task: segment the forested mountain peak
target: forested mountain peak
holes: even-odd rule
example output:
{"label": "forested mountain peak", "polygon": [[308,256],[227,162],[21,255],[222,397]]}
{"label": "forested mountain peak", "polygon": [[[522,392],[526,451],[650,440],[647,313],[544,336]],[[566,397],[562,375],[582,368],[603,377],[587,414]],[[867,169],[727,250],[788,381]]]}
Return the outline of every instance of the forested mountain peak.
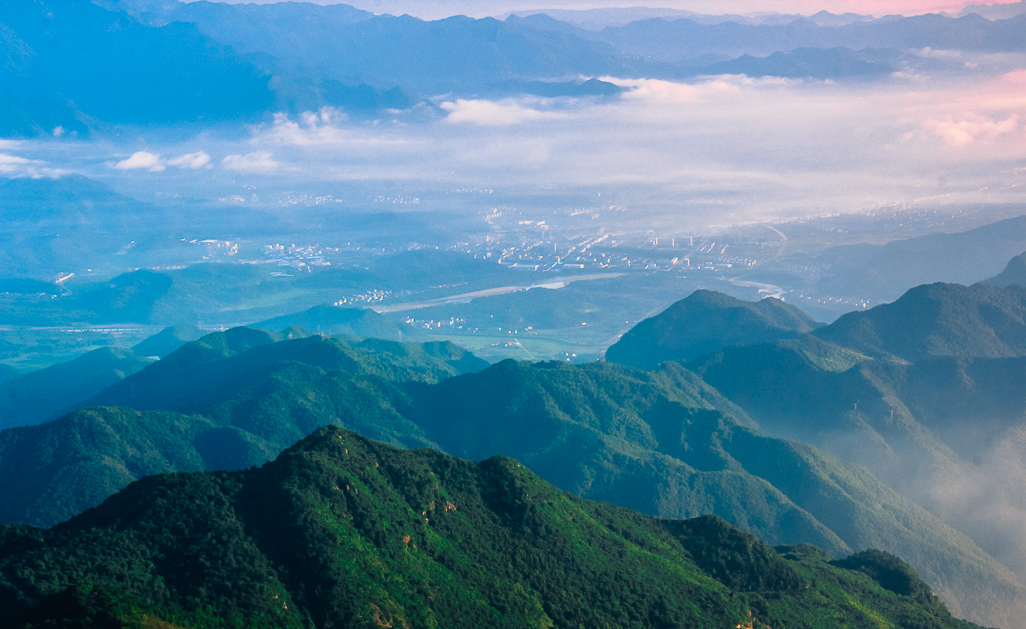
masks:
{"label": "forested mountain peak", "polygon": [[[921,601],[918,588],[895,587],[887,575],[907,572],[907,565],[884,554],[852,558],[852,571],[829,563],[820,555],[782,549],[791,560],[714,516],[685,521],[656,519],[610,505],[583,500],[557,490],[511,459],[497,456],[475,464],[429,450],[399,451],[338,428],[323,428],[261,468],[237,473],[174,474],[144,478],[98,507],[49,531],[0,526],[0,539],[7,550],[0,561],[0,623],[31,627],[49,626],[76,604],[98,603],[98,612],[187,627],[206,626],[216,618],[233,620],[231,626],[337,627],[418,626],[474,627],[575,626],[673,627],[774,626],[797,620],[805,627],[849,626],[857,620],[908,626],[973,627],[955,619],[934,596]],[[73,588],[102,588],[91,600]]]}
{"label": "forested mountain peak", "polygon": [[653,368],[662,362],[672,360],[684,361],[734,345],[761,343],[783,338],[793,338],[814,329],[820,325],[796,307],[774,298],[768,298],[753,302],[744,301],[715,291],[697,290],[688,297],[675,303],[661,313],[637,324],[616,343],[607,350],[606,360],[642,368]]}

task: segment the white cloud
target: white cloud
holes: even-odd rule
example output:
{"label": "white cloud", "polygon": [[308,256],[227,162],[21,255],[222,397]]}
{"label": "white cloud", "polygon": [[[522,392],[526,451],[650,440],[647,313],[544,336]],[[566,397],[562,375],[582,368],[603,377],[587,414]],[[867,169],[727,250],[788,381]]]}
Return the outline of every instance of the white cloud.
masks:
{"label": "white cloud", "polygon": [[941,138],[948,147],[963,147],[981,140],[989,140],[1018,129],[1018,115],[1013,114],[1002,120],[994,120],[975,114],[969,114],[964,118],[957,120],[951,117],[940,120],[929,120],[923,123],[922,128],[926,133]]}
{"label": "white cloud", "polygon": [[42,164],[37,160],[32,160],[8,154],[0,153],[0,171],[5,173],[10,172],[30,164]]}
{"label": "white cloud", "polygon": [[468,100],[458,99],[454,102],[444,102],[439,106],[449,113],[445,120],[451,123],[472,123],[480,125],[514,125],[533,120],[549,119],[562,117],[560,113],[541,111],[525,107],[514,101],[510,100],[499,102],[483,100]]}
{"label": "white cloud", "polygon": [[151,172],[161,172],[166,169],[165,165],[161,162],[160,156],[146,151],[138,151],[129,157],[116,163],[115,168],[121,170],[126,170],[145,169]]}
{"label": "white cloud", "polygon": [[203,150],[179,156],[168,160],[168,164],[179,168],[196,170],[205,167],[210,167],[211,157]]}
{"label": "white cloud", "polygon": [[0,175],[12,178],[31,178],[35,179],[44,178],[54,178],[59,177],[66,171],[45,167],[45,162],[4,153],[0,153]]}
{"label": "white cloud", "polygon": [[240,154],[234,154],[226,156],[222,161],[222,165],[229,169],[244,172],[268,172],[273,171],[279,168],[280,164],[274,160],[271,152],[267,151],[258,151],[244,155]]}

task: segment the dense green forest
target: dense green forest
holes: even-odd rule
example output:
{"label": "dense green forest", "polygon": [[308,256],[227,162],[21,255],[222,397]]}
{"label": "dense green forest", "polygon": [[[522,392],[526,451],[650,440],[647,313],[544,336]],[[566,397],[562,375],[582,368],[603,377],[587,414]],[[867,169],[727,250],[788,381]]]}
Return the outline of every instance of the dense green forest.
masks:
{"label": "dense green forest", "polygon": [[338,428],[322,428],[263,467],[235,473],[181,473],[146,477],[84,514],[49,530],[7,525],[0,529],[0,625],[15,627],[85,626],[272,627],[757,627],[761,628],[890,627],[970,628],[975,625],[955,619],[907,565],[885,552],[862,553],[839,563],[809,546],[772,548],[713,515],[686,521],[657,519],[611,505],[583,500],[555,489],[512,459],[497,456],[475,464],[431,450],[398,450]]}
{"label": "dense green forest", "polygon": [[715,291],[697,290],[686,298],[675,303],[662,312],[637,324],[606,351],[606,359],[611,362],[642,368],[655,368],[664,361],[686,361],[730,346],[762,343],[785,338],[794,338],[821,326],[799,309],[778,299],[765,299],[755,302],[743,301]]}
{"label": "dense green forest", "polygon": [[[663,517],[684,518],[714,513],[773,544],[811,543],[838,557],[874,547],[893,552],[916,567],[957,614],[1005,625],[1025,609],[1019,546],[1003,520],[992,519],[994,500],[1011,500],[1012,487],[998,486],[991,494],[955,504],[935,488],[965,485],[970,462],[987,456],[996,439],[1019,426],[1026,399],[1014,393],[1023,368],[1012,344],[981,346],[978,335],[1015,339],[1018,287],[936,285],[913,290],[896,303],[821,327],[774,299],[753,304],[701,291],[646,323],[659,335],[627,335],[617,344],[674,348],[670,357],[692,355],[696,346],[715,349],[684,364],[670,361],[647,371],[606,363],[578,365],[505,361],[492,366],[451,343],[407,343],[314,335],[295,326],[279,334],[239,327],[189,343],[77,404],[85,408],[48,424],[0,432],[0,474],[9,498],[0,508],[2,521],[48,526],[84,511],[144,475],[176,471],[235,470],[261,464],[324,424],[336,424],[398,447],[430,447],[478,461],[496,455],[512,456],[563,490]],[[936,318],[920,318],[919,340],[873,332],[874,344],[847,347],[825,340],[846,330],[900,330],[914,313],[937,312]],[[352,313],[310,311],[300,316],[326,324]],[[732,320],[735,325],[685,325],[695,318]],[[927,354],[914,362],[904,347],[925,344]],[[964,418],[974,417],[977,429],[966,434]],[[173,330],[163,333],[169,343],[180,343]],[[980,330],[982,316],[997,327]]]}
{"label": "dense green forest", "polygon": [[690,371],[672,363],[652,373],[606,363],[582,365],[504,361],[480,372],[448,377],[464,368],[472,372],[480,365],[456,347],[434,344],[403,345],[381,341],[350,342],[317,336],[278,340],[258,330],[233,329],[188,345],[95,397],[91,403],[109,405],[80,411],[45,425],[0,432],[0,476],[10,499],[1,505],[3,521],[49,526],[93,506],[142,475],[164,472],[244,468],[263,463],[325,423],[335,423],[398,447],[432,447],[477,461],[497,454],[515,457],[563,490],[661,516],[679,518],[715,513],[774,544],[813,543],[837,557],[874,546],[894,552],[917,567],[958,614],[978,614],[1013,608],[1023,589],[1014,576],[976,545],[865,472],[810,447],[765,436],[742,410]]}

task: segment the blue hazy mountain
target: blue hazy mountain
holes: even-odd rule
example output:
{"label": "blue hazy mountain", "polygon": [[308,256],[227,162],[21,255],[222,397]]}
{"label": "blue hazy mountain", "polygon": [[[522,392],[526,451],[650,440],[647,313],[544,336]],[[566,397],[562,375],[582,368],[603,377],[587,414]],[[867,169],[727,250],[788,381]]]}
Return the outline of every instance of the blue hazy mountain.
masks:
{"label": "blue hazy mountain", "polygon": [[174,23],[158,28],[142,25],[125,13],[105,10],[86,0],[34,1],[0,3],[0,30],[6,62],[0,65],[0,113],[0,133],[29,135],[62,126],[68,132],[84,132],[99,122],[141,124],[245,119],[263,112],[274,103],[274,95],[268,87],[268,77],[230,48],[206,38],[193,24]]}
{"label": "blue hazy mountain", "polygon": [[623,26],[603,29],[595,37],[616,47],[622,54],[644,56],[656,62],[675,63],[710,55],[728,59],[746,54],[761,56],[802,48],[823,48],[844,47],[856,50],[868,48],[918,49],[929,48],[1005,52],[1026,50],[1026,41],[1022,36],[1026,17],[1020,16],[1006,20],[992,22],[977,15],[954,18],[933,14],[904,18],[884,18],[868,22],[858,22],[835,27],[822,26],[809,19],[799,19],[783,25],[752,25],[729,22],[707,25],[688,19],[669,21],[662,19],[641,20]]}
{"label": "blue hazy mountain", "polygon": [[[837,297],[856,297],[879,303],[896,300],[911,287],[938,282],[955,283],[969,285],[1000,272],[1011,258],[1022,253],[1026,235],[1026,216],[1019,216],[961,232],[948,233],[940,232],[879,244],[864,243],[831,247],[812,257],[812,262],[824,270],[821,276],[811,280],[815,292]],[[789,279],[785,280],[769,280],[770,275],[755,275],[765,281],[793,281],[799,286],[810,280]],[[786,273],[781,263],[773,271]]]}
{"label": "blue hazy mountain", "polygon": [[1021,284],[1026,285],[1026,252],[1017,256],[1013,257],[1003,271],[997,275],[982,282],[991,285],[1005,287],[1015,284]]}
{"label": "blue hazy mountain", "polygon": [[825,16],[789,20],[698,22],[693,19],[646,19],[593,32],[542,14],[476,19],[459,16],[429,22],[409,16],[374,15],[348,6],[281,3],[263,5],[139,0],[106,0],[105,8],[87,1],[42,2],[0,5],[0,44],[5,60],[0,66],[0,135],[46,134],[59,126],[68,132],[84,133],[111,124],[159,124],[253,120],[274,111],[304,111],[330,105],[355,113],[404,108],[441,93],[464,97],[517,94],[549,96],[609,96],[620,91],[610,84],[566,78],[607,76],[672,78],[721,73],[823,78],[885,77],[894,72],[922,68],[942,70],[949,66],[900,51],[927,47],[1010,53],[1026,48],[1022,36],[1026,15],[992,22],[974,14],[959,18],[934,15],[868,21]]}

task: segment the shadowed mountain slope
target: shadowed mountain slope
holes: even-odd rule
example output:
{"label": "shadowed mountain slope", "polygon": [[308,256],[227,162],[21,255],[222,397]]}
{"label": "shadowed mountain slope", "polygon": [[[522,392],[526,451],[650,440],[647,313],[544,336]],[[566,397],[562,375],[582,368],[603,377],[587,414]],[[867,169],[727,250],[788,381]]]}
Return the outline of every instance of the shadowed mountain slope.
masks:
{"label": "shadowed mountain slope", "polygon": [[193,325],[183,324],[179,324],[162,329],[159,333],[142,340],[131,348],[139,356],[155,356],[160,358],[170,354],[186,343],[197,340],[203,336],[203,332]]}
{"label": "shadowed mountain slope", "polygon": [[102,348],[94,350],[65,363],[61,363],[16,377],[4,383],[0,397],[0,428],[5,428],[39,423],[52,418],[54,414],[69,408],[154,362],[124,348]]}
{"label": "shadowed mountain slope", "polygon": [[1002,287],[1006,287],[1015,284],[1026,284],[1026,252],[1012,258],[1004,270],[996,276],[983,281],[982,283]]}

